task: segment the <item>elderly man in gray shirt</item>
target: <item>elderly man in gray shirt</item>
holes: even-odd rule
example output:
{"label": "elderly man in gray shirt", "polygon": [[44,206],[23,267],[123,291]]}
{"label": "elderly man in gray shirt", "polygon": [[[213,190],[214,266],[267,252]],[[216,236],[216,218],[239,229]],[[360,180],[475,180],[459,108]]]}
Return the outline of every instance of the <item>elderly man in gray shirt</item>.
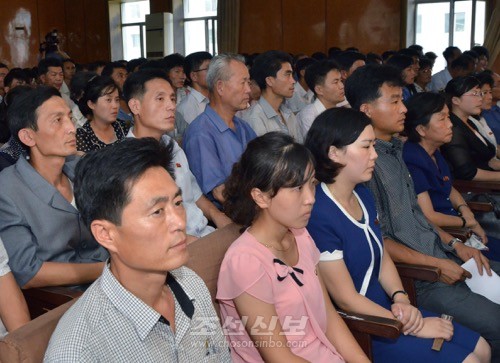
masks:
{"label": "elderly man in gray shirt", "polygon": [[183,265],[188,260],[185,211],[182,202],[182,192],[173,180],[172,143],[166,146],[151,138],[128,138],[121,142],[87,155],[77,167],[75,185],[76,203],[86,224],[91,230],[96,240],[111,253],[100,279],[96,280],[60,320],[51,338],[45,357],[47,362],[230,362],[229,350],[207,288],[199,276]]}
{"label": "elderly man in gray shirt", "polygon": [[439,282],[418,282],[417,287],[417,299],[418,305],[433,312],[451,315],[460,323],[481,334],[492,345],[492,361],[498,361],[500,357],[500,306],[484,297],[471,291],[464,281],[471,274],[459,265],[473,257],[481,273],[491,274],[491,269],[500,274],[500,263],[489,260],[478,250],[468,247],[444,231],[429,224],[418,204],[410,174],[402,158],[402,142],[396,137],[397,133],[403,131],[406,109],[402,101],[402,81],[398,72],[389,66],[369,65],[356,70],[346,81],[346,96],[352,107],[363,112],[371,119],[377,140],[375,147],[378,155],[372,180],[368,184],[375,197],[386,248],[395,262],[435,266],[441,269],[441,277]]}

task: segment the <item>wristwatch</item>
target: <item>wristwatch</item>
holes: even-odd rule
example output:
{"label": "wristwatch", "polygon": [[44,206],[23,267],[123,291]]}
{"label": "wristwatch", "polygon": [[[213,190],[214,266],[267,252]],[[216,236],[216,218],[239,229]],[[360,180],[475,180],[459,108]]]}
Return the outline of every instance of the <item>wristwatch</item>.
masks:
{"label": "wristwatch", "polygon": [[447,243],[450,248],[454,249],[455,244],[458,243],[462,243],[462,242],[458,237],[457,239],[456,237],[452,239]]}

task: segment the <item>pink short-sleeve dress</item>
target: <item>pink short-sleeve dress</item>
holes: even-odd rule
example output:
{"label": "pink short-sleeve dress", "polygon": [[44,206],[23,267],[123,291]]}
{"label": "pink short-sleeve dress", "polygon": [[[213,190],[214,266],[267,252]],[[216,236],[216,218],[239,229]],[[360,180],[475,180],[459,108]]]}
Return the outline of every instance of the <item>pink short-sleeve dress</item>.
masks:
{"label": "pink short-sleeve dress", "polygon": [[[239,315],[232,300],[245,292],[264,302],[274,305],[289,347],[293,353],[311,362],[345,362],[341,356],[326,337],[327,319],[322,289],[316,273],[316,266],[319,260],[320,254],[308,232],[304,229],[292,230],[297,242],[299,257],[298,263],[294,266],[288,266],[274,256],[271,251],[260,243],[246,230],[229,248],[222,263],[218,281],[217,299],[219,300],[224,331],[231,347],[232,358],[234,362],[264,362],[245,328],[245,318]],[[266,333],[267,327],[264,322],[257,320],[251,330],[253,334]]]}

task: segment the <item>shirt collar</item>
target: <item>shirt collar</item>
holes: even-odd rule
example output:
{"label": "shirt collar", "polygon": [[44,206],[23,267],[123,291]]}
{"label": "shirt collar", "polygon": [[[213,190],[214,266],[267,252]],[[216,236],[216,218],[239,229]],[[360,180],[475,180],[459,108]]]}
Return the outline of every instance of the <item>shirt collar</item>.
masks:
{"label": "shirt collar", "polygon": [[313,103],[314,106],[318,112],[318,114],[320,114],[326,110],[326,108],[321,101],[317,98],[316,99]]}
{"label": "shirt collar", "polygon": [[[275,117],[279,117],[277,113],[269,103],[264,97],[260,97],[260,98],[258,102],[262,108],[266,118],[271,119]],[[287,118],[291,115],[291,110],[286,107],[284,101],[280,106],[280,110],[285,117],[286,118]]]}
{"label": "shirt collar", "polygon": [[[108,259],[101,277],[101,284],[103,291],[117,310],[130,320],[141,340],[144,340],[160,319],[161,315],[156,311],[126,289],[125,289],[111,272]],[[166,282],[171,289],[175,298],[186,316],[192,318],[194,311],[194,306],[191,297],[187,294],[176,280],[175,274],[182,276],[182,272],[176,274],[175,271],[169,271]]]}
{"label": "shirt collar", "polygon": [[[208,103],[207,105],[204,112],[209,118],[221,133],[227,130],[231,130],[227,124],[222,119]],[[239,120],[237,117],[233,116],[233,121],[235,125],[235,129],[239,129]]]}
{"label": "shirt collar", "polygon": [[198,102],[199,103],[208,103],[208,98],[195,89],[191,87],[190,90],[192,95]]}
{"label": "shirt collar", "polygon": [[403,144],[401,140],[393,136],[389,142],[384,140],[378,139],[376,141],[375,145],[377,152],[394,153],[401,153]]}

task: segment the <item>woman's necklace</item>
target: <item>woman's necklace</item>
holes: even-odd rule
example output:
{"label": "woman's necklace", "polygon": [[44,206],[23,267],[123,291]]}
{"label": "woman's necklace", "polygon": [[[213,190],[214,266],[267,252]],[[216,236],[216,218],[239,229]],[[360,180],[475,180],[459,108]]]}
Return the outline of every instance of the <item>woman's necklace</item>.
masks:
{"label": "woman's necklace", "polygon": [[[276,247],[272,245],[267,244],[257,239],[258,242],[266,247],[270,249],[273,249],[280,252],[285,252],[289,250],[292,244],[290,243],[287,248],[283,248],[281,249]],[[289,232],[290,231],[286,232],[289,233]]]}

